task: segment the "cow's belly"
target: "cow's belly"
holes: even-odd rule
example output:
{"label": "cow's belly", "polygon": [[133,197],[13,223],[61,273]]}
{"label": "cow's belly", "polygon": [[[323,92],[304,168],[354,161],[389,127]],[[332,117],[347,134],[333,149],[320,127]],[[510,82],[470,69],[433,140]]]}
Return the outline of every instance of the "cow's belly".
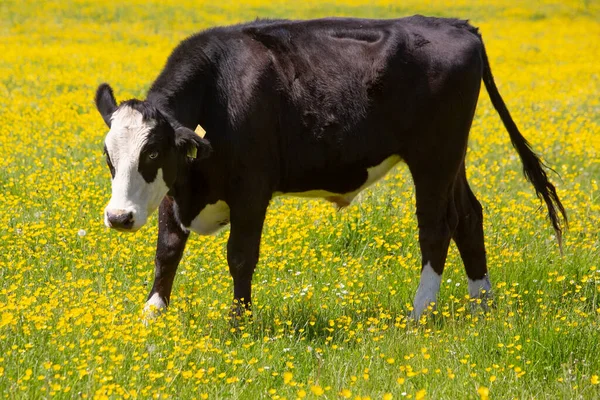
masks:
{"label": "cow's belly", "polygon": [[217,203],[207,205],[192,221],[188,229],[196,233],[203,235],[208,235],[215,234],[229,223],[230,215],[230,209],[226,202],[222,201],[218,201]]}
{"label": "cow's belly", "polygon": [[[301,192],[274,192],[273,197],[284,195],[289,196],[313,198],[323,198],[334,203],[341,208],[349,205],[360,192],[376,182],[383,177],[401,160],[399,156],[394,155],[386,159],[380,164],[367,169],[368,176],[365,182],[353,191],[346,193],[335,193],[323,190],[313,190]],[[229,223],[230,217],[230,210],[228,204],[222,200],[216,203],[207,205],[192,221],[190,226],[185,228],[202,235],[208,235],[215,234]]]}
{"label": "cow's belly", "polygon": [[313,190],[301,192],[275,192],[273,197],[284,195],[288,196],[312,198],[323,198],[334,203],[341,208],[349,205],[359,193],[379,180],[383,177],[396,165],[402,160],[398,155],[394,155],[387,158],[378,165],[368,168],[367,169],[368,176],[365,182],[357,188],[347,193],[335,193],[323,190]]}

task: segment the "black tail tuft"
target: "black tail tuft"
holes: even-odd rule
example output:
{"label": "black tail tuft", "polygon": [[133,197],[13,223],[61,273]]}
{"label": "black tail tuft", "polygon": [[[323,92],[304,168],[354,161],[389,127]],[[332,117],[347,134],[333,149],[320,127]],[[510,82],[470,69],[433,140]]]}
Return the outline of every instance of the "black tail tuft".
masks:
{"label": "black tail tuft", "polygon": [[562,230],[560,216],[562,216],[565,228],[568,224],[566,212],[556,192],[554,185],[549,182],[547,175],[543,168],[547,166],[542,163],[537,155],[533,151],[530,144],[522,135],[513,120],[495,84],[484,45],[482,40],[483,76],[483,80],[491,101],[494,107],[500,116],[503,123],[509,134],[513,146],[517,151],[522,161],[524,174],[529,181],[533,184],[537,196],[545,202],[551,222],[555,231],[561,254],[562,254]]}

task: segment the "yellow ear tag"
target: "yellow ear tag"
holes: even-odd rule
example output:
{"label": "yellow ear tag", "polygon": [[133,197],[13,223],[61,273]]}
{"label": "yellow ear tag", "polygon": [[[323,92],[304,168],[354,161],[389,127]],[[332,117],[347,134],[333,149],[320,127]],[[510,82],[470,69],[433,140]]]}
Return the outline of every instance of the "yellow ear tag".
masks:
{"label": "yellow ear tag", "polygon": [[199,135],[200,137],[204,138],[206,132],[202,126],[198,125],[195,130],[195,133]]}
{"label": "yellow ear tag", "polygon": [[[194,146],[188,150],[187,156],[191,158],[197,158],[197,148]],[[195,130],[195,133],[201,137],[204,138],[206,131],[199,125],[198,124]]]}

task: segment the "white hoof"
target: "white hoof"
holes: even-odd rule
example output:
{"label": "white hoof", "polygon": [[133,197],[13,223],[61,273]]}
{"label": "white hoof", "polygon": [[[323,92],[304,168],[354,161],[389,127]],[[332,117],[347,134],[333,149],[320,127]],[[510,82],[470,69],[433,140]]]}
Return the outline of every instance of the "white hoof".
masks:
{"label": "white hoof", "polygon": [[143,310],[143,322],[146,324],[151,320],[155,319],[157,317],[166,310],[167,306],[166,302],[160,297],[158,293],[154,293],[150,299],[146,303]]}
{"label": "white hoof", "polygon": [[481,301],[473,302],[473,306],[479,305],[486,313],[489,309],[488,301],[492,300],[492,290],[491,283],[487,274],[481,279],[475,280],[468,279],[468,286],[469,294],[472,299],[477,299]]}
{"label": "white hoof", "polygon": [[433,269],[430,262],[427,262],[423,268],[422,268],[419,286],[413,302],[413,310],[411,314],[411,319],[415,320],[419,320],[422,314],[431,304],[436,302],[438,293],[439,293],[441,282],[441,275],[437,274]]}

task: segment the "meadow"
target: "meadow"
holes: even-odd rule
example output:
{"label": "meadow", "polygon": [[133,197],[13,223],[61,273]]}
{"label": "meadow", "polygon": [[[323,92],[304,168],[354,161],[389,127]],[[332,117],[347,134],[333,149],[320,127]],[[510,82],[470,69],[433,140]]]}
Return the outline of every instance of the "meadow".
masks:
{"label": "meadow", "polygon": [[[9,399],[66,398],[255,399],[336,398],[373,399],[600,398],[600,7],[597,1],[541,0],[520,5],[509,0],[477,1],[303,1],[198,2],[189,0],[134,1],[122,2],[70,0],[51,2],[2,0],[0,12],[0,396]],[[176,43],[201,29],[264,17],[312,18],[332,15],[389,18],[416,14],[466,18],[481,29],[498,87],[520,129],[555,172],[550,174],[571,219],[561,256],[544,208],[522,175],[520,161],[486,93],[482,91],[470,138],[467,172],[472,187],[484,207],[487,254],[495,301],[488,314],[473,308],[467,296],[467,280],[455,245],[450,249],[437,310],[416,323],[407,321],[420,272],[413,188],[408,170],[403,164],[341,213],[327,201],[278,198],[272,202],[265,225],[259,265],[254,277],[254,318],[235,332],[228,322],[233,287],[224,255],[228,229],[213,237],[192,236],[179,269],[169,310],[145,327],[140,318],[152,280],[157,216],[137,234],[122,234],[105,229],[101,213],[110,196],[110,176],[101,150],[107,129],[92,103],[96,86],[105,81],[114,86],[118,100],[143,97]]]}

